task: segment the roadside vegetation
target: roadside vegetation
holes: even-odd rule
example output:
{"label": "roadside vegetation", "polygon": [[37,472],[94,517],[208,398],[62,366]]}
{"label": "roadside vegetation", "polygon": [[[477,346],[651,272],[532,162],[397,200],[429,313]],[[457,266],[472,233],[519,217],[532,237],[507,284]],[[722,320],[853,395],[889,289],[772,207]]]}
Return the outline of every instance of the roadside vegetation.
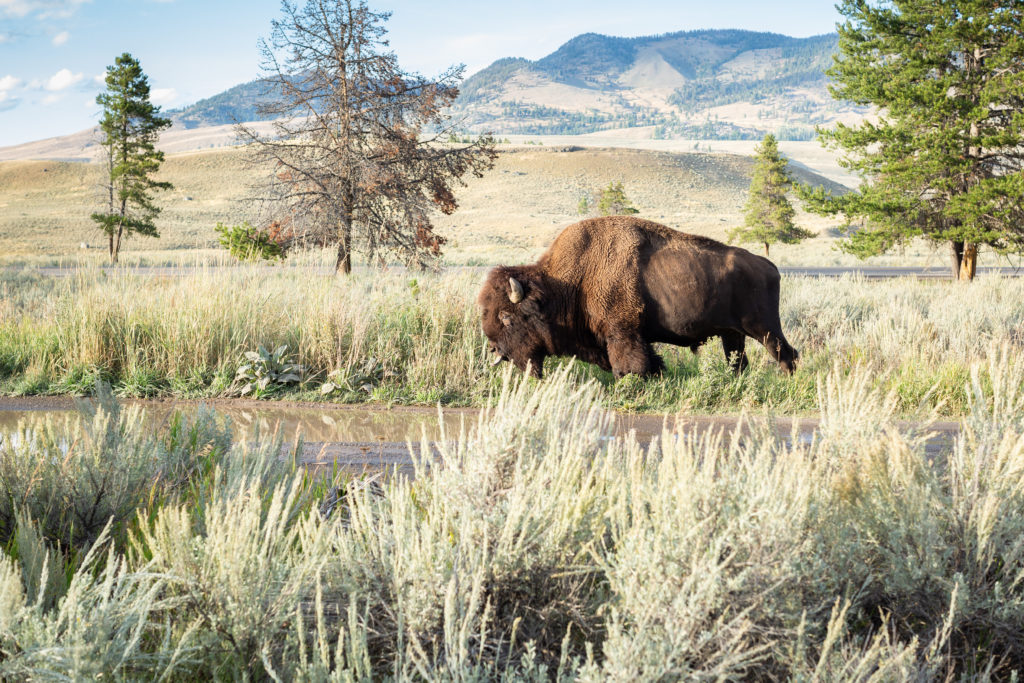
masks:
{"label": "roadside vegetation", "polygon": [[[438,275],[366,271],[341,280],[312,267],[283,269],[240,266],[229,268],[200,268],[168,277],[87,269],[66,278],[51,278],[27,271],[0,272],[0,392],[10,395],[62,394],[89,395],[99,381],[109,382],[119,396],[196,398],[245,394],[270,399],[411,404],[482,405],[497,386],[499,373],[490,367],[475,301],[482,273],[466,269]],[[783,376],[760,345],[748,339],[751,368],[734,378],[715,338],[695,356],[688,349],[661,347],[669,368],[662,377],[644,381],[630,376],[617,383],[594,366],[549,358],[546,371],[571,363],[575,381],[597,380],[606,407],[645,412],[731,413],[750,410],[802,415],[816,411],[816,384],[831,367],[869,370],[873,388],[893,394],[898,413],[909,416],[934,411],[943,415],[962,415],[968,410],[965,388],[971,366],[990,343],[1022,347],[1024,282],[985,277],[967,288],[950,282],[785,279],[782,286],[781,318],[787,338],[801,351],[801,363],[794,377]]]}
{"label": "roadside vegetation", "polygon": [[1024,486],[1024,361],[1009,346],[988,346],[966,369],[967,414],[950,453],[941,464],[927,461],[923,434],[898,426],[898,397],[874,390],[875,372],[868,366],[819,373],[813,393],[823,425],[812,443],[790,442],[765,429],[744,437],[665,433],[645,449],[630,437],[614,439],[600,384],[579,382],[566,367],[539,384],[505,370],[491,408],[473,424],[441,440],[433,464],[417,463],[414,477],[313,479],[297,464],[289,447],[257,434],[233,443],[227,426],[209,411],[177,416],[150,432],[141,410],[121,407],[105,388],[73,418],[22,424],[15,433],[0,433],[0,535],[0,676],[6,680],[51,678],[309,680],[670,680],[679,678],[837,680],[1005,679],[1024,664],[1024,553]]}

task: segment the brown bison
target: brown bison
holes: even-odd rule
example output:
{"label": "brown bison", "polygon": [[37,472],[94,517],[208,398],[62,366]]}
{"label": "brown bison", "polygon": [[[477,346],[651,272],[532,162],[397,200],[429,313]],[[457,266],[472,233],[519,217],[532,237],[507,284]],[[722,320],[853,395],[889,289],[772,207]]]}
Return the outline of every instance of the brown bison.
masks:
{"label": "brown bison", "polygon": [[478,297],[483,327],[496,363],[507,360],[540,378],[546,356],[575,356],[613,373],[617,379],[631,372],[643,376],[662,371],[664,364],[652,345],[658,342],[690,347],[694,351],[711,336],[719,336],[730,365],[738,374],[748,365],[744,349],[747,335],[760,342],[787,373],[793,372],[799,354],[784,338],[779,319],[779,272],[771,261],[740,248],[732,247],[704,237],[681,233],[656,223],[628,216],[614,216],[585,220],[567,227],[533,266],[499,266],[491,270]]}

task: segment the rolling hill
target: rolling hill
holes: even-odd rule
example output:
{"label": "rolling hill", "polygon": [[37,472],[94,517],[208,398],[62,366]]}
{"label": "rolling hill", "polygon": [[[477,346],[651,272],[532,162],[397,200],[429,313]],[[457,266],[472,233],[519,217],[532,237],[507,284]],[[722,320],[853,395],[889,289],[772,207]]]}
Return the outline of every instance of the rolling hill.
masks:
{"label": "rolling hill", "polygon": [[[496,167],[482,178],[471,178],[457,193],[460,209],[450,216],[436,215],[437,230],[450,239],[444,250],[452,263],[526,262],[536,257],[564,226],[581,218],[577,212],[580,197],[620,180],[642,216],[687,231],[724,239],[729,229],[739,224],[754,162],[750,156],[690,151],[677,152],[568,145],[502,145]],[[0,255],[7,259],[104,257],[102,235],[88,216],[102,205],[102,166],[97,163],[34,160],[0,162]],[[195,250],[216,249],[215,224],[220,221],[231,224],[258,219],[250,188],[266,172],[247,163],[243,148],[228,148],[169,155],[157,178],[171,182],[175,189],[157,194],[156,202],[163,210],[157,220],[160,239],[135,238],[126,243],[126,257],[141,250],[156,262],[173,257],[189,258]],[[821,234],[817,238],[783,253],[799,261],[809,261],[834,241],[829,221],[801,213],[800,223]],[[799,163],[790,167],[795,179],[842,193],[844,188]]]}

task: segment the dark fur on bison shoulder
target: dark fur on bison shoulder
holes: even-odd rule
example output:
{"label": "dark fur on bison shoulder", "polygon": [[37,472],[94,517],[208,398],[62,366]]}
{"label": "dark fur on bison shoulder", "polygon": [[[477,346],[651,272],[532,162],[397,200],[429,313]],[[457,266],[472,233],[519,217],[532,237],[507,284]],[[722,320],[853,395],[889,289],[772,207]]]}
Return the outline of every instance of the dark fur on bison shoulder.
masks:
{"label": "dark fur on bison shoulder", "polygon": [[478,298],[484,332],[497,361],[510,360],[519,368],[540,378],[546,356],[573,356],[614,373],[617,378],[633,373],[643,376],[662,371],[664,363],[653,347],[654,342],[697,348],[711,336],[720,336],[727,359],[737,373],[746,368],[745,340],[748,336],[763,344],[785,372],[793,372],[799,354],[784,338],[779,319],[779,272],[770,260],[704,237],[682,233],[656,223],[628,216],[612,216],[585,220],[567,227],[534,265],[495,267],[488,275]]}

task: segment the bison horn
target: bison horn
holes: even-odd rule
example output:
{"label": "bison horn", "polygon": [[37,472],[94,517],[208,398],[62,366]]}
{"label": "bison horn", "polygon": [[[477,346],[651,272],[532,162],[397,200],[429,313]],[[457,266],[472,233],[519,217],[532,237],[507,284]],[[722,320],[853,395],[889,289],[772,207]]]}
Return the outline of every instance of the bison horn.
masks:
{"label": "bison horn", "polygon": [[523,300],[524,292],[522,285],[515,279],[510,277],[509,282],[510,287],[509,298],[513,304],[517,304]]}

